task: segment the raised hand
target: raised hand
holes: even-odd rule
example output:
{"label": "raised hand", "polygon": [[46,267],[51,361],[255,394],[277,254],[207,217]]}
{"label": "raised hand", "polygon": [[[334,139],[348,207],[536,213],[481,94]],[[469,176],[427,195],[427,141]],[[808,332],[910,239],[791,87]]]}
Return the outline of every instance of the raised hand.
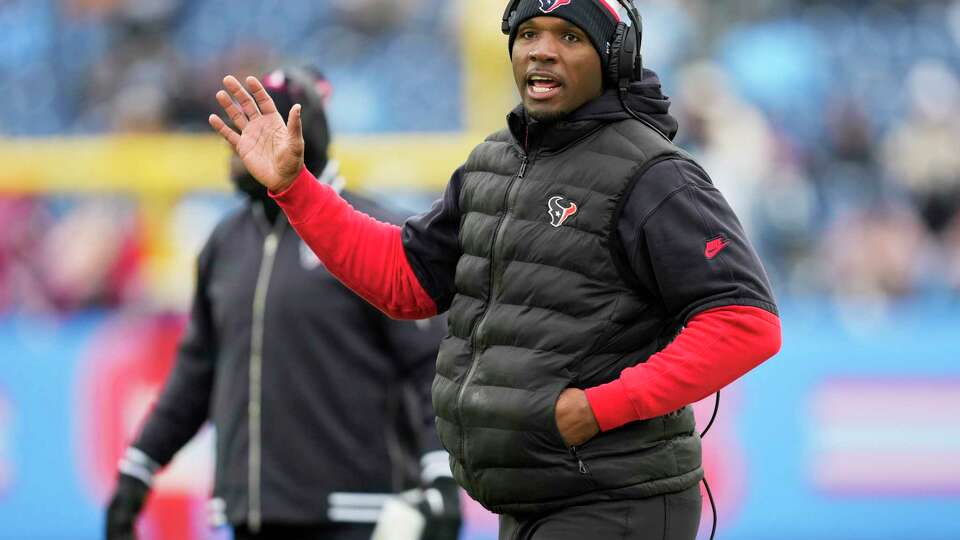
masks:
{"label": "raised hand", "polygon": [[304,146],[301,122],[301,107],[298,103],[290,111],[286,124],[268,93],[256,77],[246,77],[248,92],[234,76],[227,76],[222,81],[227,91],[219,90],[215,97],[239,133],[226,124],[217,114],[211,114],[208,120],[210,124],[234,149],[252,176],[271,191],[280,192],[290,185],[296,178],[303,166]]}

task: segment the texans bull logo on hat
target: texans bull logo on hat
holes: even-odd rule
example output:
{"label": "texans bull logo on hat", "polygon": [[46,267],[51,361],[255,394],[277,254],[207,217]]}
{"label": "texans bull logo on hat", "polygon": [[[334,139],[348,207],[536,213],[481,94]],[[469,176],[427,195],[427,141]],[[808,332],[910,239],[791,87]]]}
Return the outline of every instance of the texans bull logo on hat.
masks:
{"label": "texans bull logo on hat", "polygon": [[573,0],[540,0],[540,10],[544,13],[550,13],[560,7],[566,5],[571,4]]}

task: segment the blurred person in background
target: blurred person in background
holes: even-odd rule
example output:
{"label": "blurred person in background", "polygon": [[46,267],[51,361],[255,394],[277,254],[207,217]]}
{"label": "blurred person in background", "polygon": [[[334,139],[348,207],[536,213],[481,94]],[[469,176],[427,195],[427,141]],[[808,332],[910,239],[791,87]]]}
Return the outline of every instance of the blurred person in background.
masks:
{"label": "blurred person in background", "polygon": [[22,197],[13,199],[0,199],[0,227],[4,232],[0,241],[0,310],[23,310],[36,313],[66,313],[87,308],[115,308],[137,297],[142,286],[140,277],[143,264],[143,253],[139,222],[131,205],[121,198],[64,197],[52,204],[45,204],[41,198]]}
{"label": "blurred person in background", "polygon": [[5,231],[0,237],[0,313],[23,307],[31,308],[46,307],[47,294],[41,272],[42,262],[36,253],[35,246],[41,243],[44,233],[53,221],[38,201],[27,197],[0,198],[0,230]]}
{"label": "blurred person in background", "polygon": [[777,352],[780,345],[780,322],[765,273],[736,216],[702,168],[672,142],[678,127],[654,72],[641,70],[636,46],[639,17],[627,0],[519,0],[510,3],[502,21],[522,102],[508,117],[508,128],[488,137],[454,173],[443,196],[430,211],[408,220],[402,228],[383,223],[353,208],[303,167],[301,128],[310,122],[295,105],[286,122],[257,78],[246,78],[247,89],[229,75],[217,99],[238,131],[213,114],[209,122],[234,148],[252,174],[269,189],[299,233],[338,279],[395,318],[423,318],[449,310],[449,332],[441,346],[432,393],[439,435],[450,454],[453,474],[470,495],[499,516],[501,540],[695,538],[700,518],[701,445],[690,404],[723,388]]}
{"label": "blurred person in background", "polygon": [[[169,127],[173,97],[180,86],[185,86],[185,62],[174,43],[174,31],[188,4],[182,0],[72,0],[66,3],[69,10],[78,16],[103,18],[110,23],[105,27],[109,43],[103,58],[90,68],[79,94],[84,105],[80,120],[85,127],[98,129],[108,128],[118,132],[162,132]],[[104,121],[109,121],[109,125],[97,125]]]}
{"label": "blurred person in background", "polygon": [[142,245],[139,222],[130,204],[119,200],[80,198],[61,219],[50,225],[40,247],[42,265],[41,272],[50,306],[61,312],[87,307],[108,307],[121,305],[136,297],[142,284],[140,279],[143,262]]}
{"label": "blurred person in background", "polygon": [[[380,510],[376,506],[390,494],[418,486],[426,491],[421,511],[428,516],[429,539],[453,540],[460,526],[459,494],[434,429],[428,392],[443,326],[435,321],[390,321],[332,277],[287,222],[286,217],[234,155],[230,178],[247,203],[220,221],[199,256],[197,284],[190,319],[175,366],[156,405],[120,463],[118,483],[107,512],[107,539],[133,539],[136,519],[144,505],[155,473],[169,462],[208,419],[216,428],[216,479],[211,507],[214,525],[231,524],[235,538],[304,539],[369,539]],[[372,202],[345,190],[335,161],[328,159],[329,134],[324,105],[330,86],[319,72],[302,67],[271,72],[264,80],[281,108],[288,109],[298,101],[309,126],[305,134],[304,166],[317,173],[319,180],[364,211],[388,222],[398,219]]]}
{"label": "blurred person in background", "polygon": [[840,299],[852,300],[857,299],[883,303],[889,300],[902,299],[918,292],[922,283],[923,271],[929,263],[932,244],[930,236],[916,212],[910,206],[878,203],[860,210],[849,211],[827,229],[820,253],[823,288]]}
{"label": "blurred person in background", "polygon": [[912,109],[901,125],[890,134],[885,143],[884,153],[888,167],[910,193],[929,230],[938,236],[944,233],[960,209],[960,154],[957,150],[960,139],[960,127],[956,120],[960,114],[960,81],[949,67],[938,61],[922,61],[912,68],[908,80]]}

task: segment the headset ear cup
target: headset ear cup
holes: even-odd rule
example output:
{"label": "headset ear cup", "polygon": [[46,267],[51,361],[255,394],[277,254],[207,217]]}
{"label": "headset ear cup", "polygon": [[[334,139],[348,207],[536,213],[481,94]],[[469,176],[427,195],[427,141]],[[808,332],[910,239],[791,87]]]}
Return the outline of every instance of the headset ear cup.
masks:
{"label": "headset ear cup", "polygon": [[622,58],[622,52],[627,31],[629,27],[622,23],[618,23],[615,30],[611,43],[607,61],[607,78],[611,85],[615,86],[619,84]]}

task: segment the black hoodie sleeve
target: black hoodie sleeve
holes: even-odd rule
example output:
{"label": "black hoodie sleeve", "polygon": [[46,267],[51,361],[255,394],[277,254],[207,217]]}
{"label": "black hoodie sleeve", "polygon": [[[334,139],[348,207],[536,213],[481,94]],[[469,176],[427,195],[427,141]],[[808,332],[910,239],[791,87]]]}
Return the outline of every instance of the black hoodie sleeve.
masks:
{"label": "black hoodie sleeve", "polygon": [[133,446],[142,451],[161,466],[165,466],[172,458],[196,433],[203,425],[208,417],[214,378],[216,350],[216,341],[208,292],[208,279],[212,256],[212,240],[201,251],[198,262],[198,277],[189,322],[180,344],[174,367],[155,406],[149,414],[140,433]]}
{"label": "black hoodie sleeve", "polygon": [[400,321],[381,317],[386,327],[385,332],[391,351],[391,355],[399,360],[402,379],[407,382],[413,394],[411,408],[416,417],[412,420],[421,428],[418,442],[422,454],[442,448],[435,430],[435,416],[432,405],[431,388],[434,376],[439,344],[444,335],[446,326],[444,316],[415,321]]}
{"label": "black hoodie sleeve", "polygon": [[455,288],[454,280],[457,263],[460,257],[459,231],[461,216],[459,205],[459,198],[462,182],[463,167],[459,167],[453,174],[441,198],[435,202],[430,210],[407,220],[402,229],[402,242],[408,261],[420,283],[436,303],[438,315],[448,310],[453,299]]}
{"label": "black hoodie sleeve", "polygon": [[665,159],[649,167],[635,183],[624,204],[617,231],[620,237],[628,268],[642,291],[660,300],[668,315],[681,324],[697,313],[714,307],[737,305],[758,307],[777,315],[777,310],[766,274],[738,219],[720,192],[716,189],[703,169],[691,161],[683,159]]}

